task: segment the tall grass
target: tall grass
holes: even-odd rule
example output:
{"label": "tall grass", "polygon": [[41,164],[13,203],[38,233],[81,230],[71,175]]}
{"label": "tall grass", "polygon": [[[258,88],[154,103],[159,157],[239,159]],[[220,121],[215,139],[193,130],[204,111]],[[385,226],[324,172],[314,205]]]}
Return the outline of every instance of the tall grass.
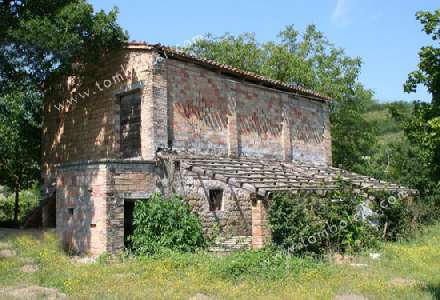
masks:
{"label": "tall grass", "polygon": [[[9,258],[0,258],[0,286],[37,285],[56,288],[75,299],[187,299],[199,293],[219,299],[332,299],[339,294],[360,294],[372,299],[432,299],[437,292],[440,279],[440,224],[429,228],[419,235],[417,239],[409,242],[383,244],[381,250],[382,255],[379,260],[372,260],[368,255],[356,257],[354,262],[369,265],[361,268],[348,265],[337,265],[329,261],[320,261],[290,257],[269,249],[239,253],[224,257],[218,257],[205,252],[189,253],[180,253],[170,252],[148,257],[136,258],[128,255],[112,258],[104,256],[93,264],[82,264],[76,263],[59,249],[57,239],[53,233],[46,233],[43,238],[28,235],[0,241],[3,248],[8,242],[17,252],[17,256]],[[405,278],[413,280],[418,284],[405,286],[392,285],[393,278]],[[39,270],[34,273],[24,273],[19,269],[28,263],[36,264]]]}

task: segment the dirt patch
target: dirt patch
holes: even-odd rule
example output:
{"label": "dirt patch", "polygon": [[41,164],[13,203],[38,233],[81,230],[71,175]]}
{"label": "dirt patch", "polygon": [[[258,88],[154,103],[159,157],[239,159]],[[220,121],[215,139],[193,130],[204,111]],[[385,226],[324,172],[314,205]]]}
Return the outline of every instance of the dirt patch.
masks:
{"label": "dirt patch", "polygon": [[53,288],[48,288],[37,286],[30,286],[28,287],[9,287],[0,289],[0,295],[6,299],[29,300],[46,299],[50,300],[61,299],[67,299],[67,295],[64,294]]}
{"label": "dirt patch", "polygon": [[390,284],[394,286],[401,287],[414,286],[418,284],[419,282],[415,280],[407,278],[406,278],[397,277],[390,280]]}
{"label": "dirt patch", "polygon": [[0,250],[0,258],[7,258],[16,256],[16,252],[14,250],[10,249],[4,249]]}
{"label": "dirt patch", "polygon": [[96,263],[96,258],[91,256],[75,256],[71,257],[72,262],[76,264],[92,264]]}
{"label": "dirt patch", "polygon": [[38,266],[33,264],[27,264],[25,265],[21,268],[20,269],[21,272],[28,273],[33,273],[37,271],[38,271]]}
{"label": "dirt patch", "polygon": [[332,256],[331,255],[331,259],[334,263],[339,265],[344,264],[350,264],[354,262],[354,257],[349,255],[342,255],[338,253],[337,253]]}
{"label": "dirt patch", "polygon": [[6,242],[1,242],[0,240],[0,249],[2,249],[11,248],[11,247],[10,243]]}
{"label": "dirt patch", "polygon": [[190,298],[188,299],[191,300],[214,300],[215,298],[209,296],[201,293],[198,293],[196,294]]}
{"label": "dirt patch", "polygon": [[342,295],[338,295],[333,299],[338,300],[368,300],[368,298],[362,295],[350,294],[344,294]]}

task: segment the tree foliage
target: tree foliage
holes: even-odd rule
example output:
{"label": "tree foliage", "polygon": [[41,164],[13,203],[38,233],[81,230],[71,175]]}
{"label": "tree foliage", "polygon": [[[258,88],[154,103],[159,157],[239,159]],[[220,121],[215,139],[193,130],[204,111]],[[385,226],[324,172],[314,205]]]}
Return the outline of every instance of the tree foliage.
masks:
{"label": "tree foliage", "polygon": [[14,191],[15,196],[14,220],[17,224],[19,211],[19,199],[20,191],[30,187],[39,176],[39,160],[41,153],[40,148],[41,136],[40,132],[41,116],[41,95],[33,90],[27,90],[20,87],[16,86],[5,95],[0,95],[0,184],[8,186]]}
{"label": "tree foliage", "polygon": [[434,44],[429,46],[422,47],[419,53],[419,60],[418,69],[408,75],[408,79],[404,86],[406,92],[415,92],[418,85],[424,85],[432,95],[432,99],[431,103],[416,102],[414,108],[413,114],[404,120],[404,131],[410,143],[418,149],[419,155],[415,158],[429,170],[429,174],[430,180],[426,180],[424,189],[430,189],[434,185],[438,185],[440,178],[440,166],[438,162],[440,161],[440,46],[440,9],[433,12],[420,11],[416,14],[417,18],[423,26],[424,32],[431,37]]}
{"label": "tree foliage", "polygon": [[72,75],[83,76],[88,64],[93,63],[121,45],[127,39],[127,35],[116,22],[117,10],[94,12],[92,5],[83,0],[59,0],[55,1],[33,0],[0,0],[0,163],[0,184],[6,184],[16,193],[15,218],[17,220],[20,189],[27,187],[39,177],[42,103],[49,87],[48,79],[57,75]]}
{"label": "tree foliage", "polygon": [[373,130],[363,119],[361,114],[365,109],[366,105],[372,101],[373,92],[364,88],[358,79],[361,67],[361,58],[347,56],[343,49],[337,48],[313,25],[308,26],[302,35],[291,25],[280,32],[276,40],[260,44],[252,33],[246,33],[235,36],[228,34],[218,37],[208,34],[202,39],[196,41],[182,50],[198,57],[214,60],[294,85],[298,85],[321,92],[333,98],[331,119],[332,125],[334,164],[341,164],[346,168],[352,168],[361,162],[362,157],[368,155],[371,147],[375,143]]}
{"label": "tree foliage", "polygon": [[372,199],[353,191],[351,183],[340,181],[337,189],[330,191],[325,194],[313,192],[303,192],[295,194],[289,193],[278,193],[274,195],[269,211],[269,221],[272,233],[273,243],[293,254],[302,255],[320,255],[329,252],[358,252],[377,245],[377,241],[381,239],[390,240],[398,240],[407,238],[414,232],[415,228],[413,221],[419,217],[414,205],[388,192],[371,192]]}
{"label": "tree foliage", "polygon": [[377,231],[365,221],[355,215],[358,205],[365,201],[363,197],[353,194],[352,190],[345,188],[342,183],[340,189],[330,192],[325,195],[308,192],[295,194],[285,193],[279,193],[274,195],[269,211],[269,220],[274,244],[279,246],[296,255],[320,255],[330,251],[343,252],[356,252],[375,245]]}
{"label": "tree foliage", "polygon": [[125,33],[116,22],[117,10],[113,9],[108,14],[103,11],[94,12],[92,5],[83,0],[61,0],[55,1],[33,0],[0,0],[0,89],[7,87],[9,82],[32,83],[41,90],[45,81],[49,76],[55,73],[71,74],[82,70],[77,66],[83,66],[96,61],[114,48],[120,47],[127,37]]}

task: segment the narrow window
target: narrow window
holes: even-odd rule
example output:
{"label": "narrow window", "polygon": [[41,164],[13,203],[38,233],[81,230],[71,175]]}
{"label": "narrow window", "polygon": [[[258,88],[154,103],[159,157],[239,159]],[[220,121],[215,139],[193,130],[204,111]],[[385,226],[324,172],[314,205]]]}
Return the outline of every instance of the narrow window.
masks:
{"label": "narrow window", "polygon": [[129,158],[136,157],[140,156],[141,140],[140,136],[141,118],[141,96],[137,93],[132,93],[134,94],[125,95],[120,98],[120,149],[122,158]]}
{"label": "narrow window", "polygon": [[213,190],[209,190],[209,207],[210,211],[220,211],[222,210],[223,194],[223,190],[221,189],[211,189]]}
{"label": "narrow window", "polygon": [[73,207],[69,207],[71,208],[68,208],[68,212],[69,216],[73,216],[74,212],[74,208]]}

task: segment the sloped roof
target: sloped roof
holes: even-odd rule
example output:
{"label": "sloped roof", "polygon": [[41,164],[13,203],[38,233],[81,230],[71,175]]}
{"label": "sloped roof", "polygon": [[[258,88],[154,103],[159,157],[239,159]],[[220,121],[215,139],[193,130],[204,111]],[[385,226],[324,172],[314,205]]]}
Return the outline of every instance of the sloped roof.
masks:
{"label": "sloped roof", "polygon": [[300,95],[314,100],[325,101],[330,101],[331,98],[314,91],[305,88],[299,85],[288,84],[278,80],[274,80],[257,74],[252,72],[245,71],[226,64],[221,64],[215,61],[206,59],[199,58],[179,50],[176,48],[169,47],[159,44],[149,44],[145,42],[133,41],[127,44],[129,49],[144,49],[155,50],[161,53],[165,56],[184,61],[186,61],[230,75],[240,78],[265,86],[293,93],[296,93]]}
{"label": "sloped roof", "polygon": [[286,191],[315,190],[329,190],[336,189],[339,180],[350,181],[353,187],[365,191],[378,191],[401,192],[413,195],[418,193],[416,190],[370,177],[350,172],[341,169],[328,166],[308,164],[300,162],[286,162],[271,160],[241,159],[184,155],[170,156],[164,155],[163,157],[182,161],[180,167],[201,176],[206,176],[212,179],[221,181],[228,184],[257,194],[264,197],[273,192]]}

